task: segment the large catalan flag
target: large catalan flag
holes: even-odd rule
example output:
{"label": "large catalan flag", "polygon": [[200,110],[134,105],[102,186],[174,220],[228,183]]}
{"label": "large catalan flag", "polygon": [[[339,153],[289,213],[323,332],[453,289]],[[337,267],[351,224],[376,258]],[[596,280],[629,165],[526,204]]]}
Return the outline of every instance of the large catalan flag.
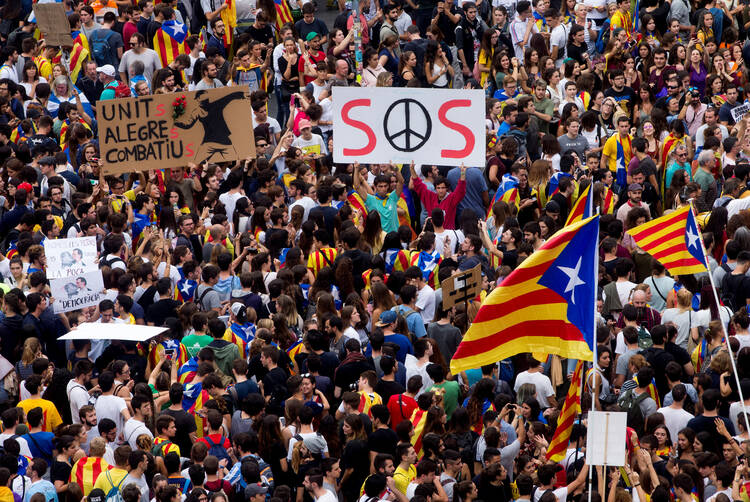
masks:
{"label": "large catalan flag", "polygon": [[605,191],[603,203],[603,214],[613,214],[615,207],[615,195],[613,191],[610,187],[605,187]]}
{"label": "large catalan flag", "polygon": [[439,266],[442,261],[442,258],[438,250],[434,250],[432,254],[426,251],[413,252],[410,261],[412,266],[416,266],[420,268],[423,278],[428,285],[434,289],[439,289],[440,287],[438,277]]}
{"label": "large catalan flag", "polygon": [[194,416],[197,428],[196,432],[196,436],[200,437],[204,437],[204,429],[205,419],[199,414],[197,412],[203,409],[204,405],[210,398],[210,396],[206,390],[202,389],[202,382],[192,383],[184,385],[184,392],[183,396],[182,407],[185,411]]}
{"label": "large catalan flag", "polygon": [[428,412],[418,407],[413,412],[410,420],[412,423],[414,433],[411,437],[411,442],[419,458],[422,456],[422,440],[424,433],[424,428]]}
{"label": "large catalan flag", "polygon": [[238,346],[240,357],[245,359],[249,353],[249,345],[255,337],[256,327],[254,323],[248,322],[244,324],[234,323],[233,322],[225,332],[223,339]]}
{"label": "large catalan flag", "polygon": [[94,484],[101,473],[112,468],[103,458],[90,456],[80,458],[73,466],[70,475],[69,482],[78,484],[81,488],[84,495],[87,496],[93,489]]}
{"label": "large catalan flag", "polygon": [[[77,82],[84,64],[89,58],[90,52],[85,46],[75,41],[73,47],[70,53],[69,67],[70,73],[71,82]],[[81,37],[85,37],[82,33]]]}
{"label": "large catalan flag", "polygon": [[567,226],[590,217],[594,215],[593,191],[590,183],[580,195],[571,210],[565,225]]}
{"label": "large catalan flag", "polygon": [[547,458],[555,462],[560,462],[564,457],[569,443],[570,437],[576,416],[580,413],[581,385],[581,379],[584,360],[578,360],[575,370],[570,381],[570,386],[562,409],[558,418],[556,430],[547,450]]}
{"label": "large catalan flag", "polygon": [[673,212],[627,231],[639,247],[650,254],[666,268],[672,275],[693,274],[707,271],[706,260],[701,239],[701,234],[692,210],[692,206],[688,205]]}
{"label": "large catalan flag", "polygon": [[164,22],[153,37],[153,46],[159,57],[164,68],[171,63],[179,54],[187,54],[189,51],[185,43],[188,33],[187,26],[174,20],[169,20]]}
{"label": "large catalan flag", "polygon": [[593,356],[594,330],[594,310],[597,288],[596,254],[598,246],[599,217],[595,216],[576,223],[559,231],[528,258],[514,271],[485,299],[472,325],[460,344],[451,362],[451,373],[476,368],[523,352],[541,352],[570,358],[591,360]]}
{"label": "large catalan flag", "polygon": [[178,372],[178,382],[184,385],[192,382],[196,375],[197,374],[198,366],[197,356],[194,356],[186,361],[181,363]]}
{"label": "large catalan flag", "polygon": [[225,26],[225,33],[223,39],[225,48],[230,49],[233,42],[234,31],[237,25],[236,3],[235,0],[226,0],[227,8],[221,11],[220,16]]}

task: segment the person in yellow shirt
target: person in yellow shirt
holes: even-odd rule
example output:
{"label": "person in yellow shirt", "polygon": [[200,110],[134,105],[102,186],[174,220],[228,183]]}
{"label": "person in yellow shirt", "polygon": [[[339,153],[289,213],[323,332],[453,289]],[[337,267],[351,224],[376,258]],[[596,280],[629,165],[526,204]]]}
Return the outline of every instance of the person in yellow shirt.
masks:
{"label": "person in yellow shirt", "polygon": [[629,133],[630,123],[628,117],[623,115],[617,118],[617,133],[611,136],[606,142],[603,148],[602,155],[602,161],[614,175],[616,184],[622,187],[627,186],[627,168],[632,157],[631,137]]}
{"label": "person in yellow shirt", "polygon": [[313,247],[314,251],[310,253],[308,258],[307,267],[316,278],[318,273],[323,267],[327,266],[332,268],[338,254],[337,250],[329,246],[330,237],[327,230],[319,229],[313,232]]}
{"label": "person in yellow shirt", "polygon": [[416,478],[416,469],[415,465],[417,460],[417,452],[411,444],[402,444],[397,445],[397,457],[399,460],[399,464],[393,475],[394,482],[396,487],[400,492],[405,494],[409,483]]}
{"label": "person in yellow shirt", "polygon": [[18,403],[18,407],[22,408],[26,414],[32,409],[38,407],[42,409],[43,414],[43,418],[41,426],[44,432],[54,432],[57,427],[62,424],[62,419],[54,403],[48,400],[41,398],[42,386],[42,377],[39,375],[33,375],[25,380],[25,386],[27,390],[31,395],[28,399],[24,399]]}
{"label": "person in yellow shirt", "polygon": [[94,489],[101,489],[107,495],[113,487],[119,487],[123,480],[128,475],[129,457],[132,450],[128,445],[124,445],[115,449],[114,454],[115,466],[108,470],[102,471],[97,478],[94,484]]}

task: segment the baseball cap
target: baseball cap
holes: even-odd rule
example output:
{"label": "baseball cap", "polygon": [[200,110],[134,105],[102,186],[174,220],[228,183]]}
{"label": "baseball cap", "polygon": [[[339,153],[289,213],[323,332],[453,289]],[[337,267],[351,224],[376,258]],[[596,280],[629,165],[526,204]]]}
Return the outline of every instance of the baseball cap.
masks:
{"label": "baseball cap", "polygon": [[396,312],[390,310],[386,310],[380,314],[378,322],[377,321],[376,326],[381,327],[386,326],[395,322],[396,322],[397,316]]}
{"label": "baseball cap", "polygon": [[55,157],[51,156],[46,156],[41,158],[38,162],[39,164],[46,165],[56,165]]}
{"label": "baseball cap", "polygon": [[102,489],[93,489],[89,494],[87,498],[87,502],[104,502],[105,500],[106,495]]}
{"label": "baseball cap", "polygon": [[628,187],[628,191],[642,191],[643,189],[643,187],[638,183],[631,183]]}
{"label": "baseball cap", "polygon": [[107,64],[96,68],[97,73],[103,73],[111,77],[115,77],[116,76],[116,72],[114,66]]}
{"label": "baseball cap", "polygon": [[266,494],[268,492],[268,488],[264,486],[260,483],[247,484],[249,485],[245,489],[245,497],[247,498],[252,497],[256,495],[262,494]]}
{"label": "baseball cap", "polygon": [[33,188],[31,184],[27,182],[25,182],[18,185],[17,189],[22,189],[26,190],[27,193],[31,193],[33,190]]}
{"label": "baseball cap", "polygon": [[320,36],[317,32],[313,31],[309,33],[308,33],[305,39],[307,40],[305,41],[310,41],[316,37]]}
{"label": "baseball cap", "polygon": [[235,317],[239,315],[240,312],[244,307],[245,309],[245,305],[239,302],[235,302],[231,305],[230,309],[232,313]]}
{"label": "baseball cap", "polygon": [[312,126],[311,122],[309,120],[303,119],[302,121],[301,119],[298,125],[299,130],[301,130],[307,128],[311,128]]}

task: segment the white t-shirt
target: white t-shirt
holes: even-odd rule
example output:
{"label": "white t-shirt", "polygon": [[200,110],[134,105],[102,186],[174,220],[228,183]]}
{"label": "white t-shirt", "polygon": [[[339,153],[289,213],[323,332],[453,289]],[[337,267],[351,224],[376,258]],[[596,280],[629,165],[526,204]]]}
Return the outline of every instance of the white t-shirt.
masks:
{"label": "white t-shirt", "polygon": [[[729,409],[729,417],[732,422],[734,426],[736,431],[739,431],[738,424],[741,419],[744,424],[743,407],[740,401],[732,402]],[[746,405],[744,408],[748,414],[750,419],[750,405]],[[745,398],[748,399],[748,397]]]}
{"label": "white t-shirt", "polygon": [[123,436],[125,440],[133,449],[137,449],[136,439],[142,434],[146,434],[153,439],[153,433],[146,427],[145,423],[132,417],[125,424],[123,430]]}
{"label": "white t-shirt", "polygon": [[418,291],[416,305],[420,310],[420,314],[425,324],[433,321],[435,314],[435,296],[434,291],[430,286],[426,286]]}
{"label": "white t-shirt", "polygon": [[[18,443],[20,447],[20,454],[26,456],[30,458],[32,457],[27,441],[22,437],[19,436],[15,438]],[[0,446],[4,445],[4,441],[12,437],[15,434],[9,433],[2,433],[0,436]]]}
{"label": "white t-shirt", "polygon": [[331,491],[326,489],[324,495],[318,498],[315,498],[315,502],[338,502],[337,498]]}
{"label": "white t-shirt", "polygon": [[421,375],[423,384],[417,394],[418,395],[426,391],[435,383],[429,376],[426,371],[429,363],[420,367],[418,364],[418,359],[414,356],[410,354],[407,354],[404,365],[406,369],[406,382],[414,375]]}
{"label": "white t-shirt", "polygon": [[100,421],[104,418],[108,418],[114,421],[117,427],[118,434],[123,432],[125,420],[122,414],[122,410],[127,410],[127,405],[124,399],[116,396],[108,395],[101,395],[97,400],[95,406],[98,421]]}
{"label": "white t-shirt", "polygon": [[81,407],[89,404],[89,394],[85,387],[78,383],[75,379],[71,379],[67,384],[66,391],[70,404],[71,415],[73,423],[76,424],[80,423],[79,411]]}
{"label": "white t-shirt", "polygon": [[[553,490],[553,493],[557,498],[559,502],[564,502],[567,498],[568,490],[567,486]],[[541,497],[546,491],[542,489],[538,489],[534,492],[533,501],[531,502],[538,502]]]}
{"label": "white t-shirt", "polygon": [[309,214],[310,210],[318,205],[313,199],[307,196],[305,196],[293,202],[289,207],[289,212],[290,218],[292,211],[293,207],[300,205],[304,208],[303,222],[307,221]]}
{"label": "white t-shirt", "polygon": [[[173,265],[170,265],[169,273],[168,275],[172,283],[172,287],[176,287],[177,283],[182,279],[178,268]],[[166,262],[160,262],[157,268],[157,273],[160,278],[164,276],[164,272],[166,267]]]}
{"label": "white t-shirt", "polygon": [[442,255],[444,244],[446,239],[450,239],[450,247],[452,252],[454,253],[457,251],[458,247],[465,237],[461,230],[444,230],[444,231],[440,233],[435,233],[435,249],[439,251]]}
{"label": "white t-shirt", "polygon": [[536,398],[542,408],[548,408],[550,405],[548,399],[549,395],[554,397],[555,393],[550,380],[547,376],[540,372],[534,372],[524,371],[518,375],[515,382],[514,391],[517,393],[520,386],[526,383],[531,383],[535,385],[536,389]]}
{"label": "white t-shirt", "polygon": [[601,12],[595,8],[599,7],[606,7],[606,0],[584,0],[583,3],[586,6],[591,8],[587,14],[587,19],[597,20],[607,18],[608,14],[606,8]]}
{"label": "white t-shirt", "polygon": [[306,140],[301,136],[298,137],[293,141],[292,146],[299,148],[306,153],[310,153],[326,155],[328,152],[324,141],[321,136],[313,133],[311,139]]}
{"label": "white t-shirt", "polygon": [[555,61],[555,65],[557,68],[561,67],[566,54],[567,36],[567,30],[563,24],[560,24],[553,29],[550,35],[550,49],[557,45],[558,49],[557,59]]}
{"label": "white t-shirt", "polygon": [[239,191],[235,193],[225,192],[219,196],[219,200],[224,204],[226,211],[226,215],[234,215],[234,211],[236,203],[240,198],[245,196]]}
{"label": "white t-shirt", "polygon": [[[683,429],[687,426],[688,421],[695,417],[684,409],[676,409],[669,407],[664,407],[657,410],[657,412],[662,413],[664,417],[666,427],[667,427],[670,433],[670,437],[673,444],[677,444],[678,435],[679,431]],[[730,417],[731,415],[731,409],[730,411]]]}

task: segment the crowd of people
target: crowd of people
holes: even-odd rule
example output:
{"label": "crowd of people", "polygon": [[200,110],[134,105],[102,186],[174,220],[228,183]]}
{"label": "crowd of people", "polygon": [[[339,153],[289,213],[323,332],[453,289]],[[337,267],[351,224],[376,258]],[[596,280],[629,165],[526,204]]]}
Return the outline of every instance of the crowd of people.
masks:
{"label": "crowd of people", "polygon": [[[47,45],[28,2],[5,0],[0,7],[0,343],[0,502],[407,502],[527,501],[532,502],[724,502],[750,500],[748,460],[750,392],[750,117],[745,106],[750,6],[735,0],[624,0],[370,1],[321,3],[290,0],[138,0],[64,0],[71,37],[70,45]],[[578,361],[545,354],[523,354],[453,375],[449,363],[487,295],[566,223],[578,200],[590,192],[601,219],[596,361],[585,364],[581,382],[570,382]],[[485,89],[486,100],[486,164],[481,166],[335,163],[333,155],[333,86]],[[248,86],[256,156],[245,159],[105,176],[99,153],[97,103],[104,100],[225,87]],[[640,249],[627,231],[688,204],[696,211],[708,257],[708,273],[671,277],[657,259]],[[95,237],[104,291],[93,291],[83,277],[70,287],[101,296],[97,304],[64,313],[54,307],[45,252],[47,239]],[[625,411],[628,423],[625,467],[621,469],[586,466],[587,413],[591,409]],[[147,325],[166,329],[145,343],[108,339],[60,341],[62,335],[85,323]],[[570,385],[582,385],[582,407],[562,458],[547,454]],[[454,273],[481,268],[481,290],[472,300],[448,308],[440,285]]]}

